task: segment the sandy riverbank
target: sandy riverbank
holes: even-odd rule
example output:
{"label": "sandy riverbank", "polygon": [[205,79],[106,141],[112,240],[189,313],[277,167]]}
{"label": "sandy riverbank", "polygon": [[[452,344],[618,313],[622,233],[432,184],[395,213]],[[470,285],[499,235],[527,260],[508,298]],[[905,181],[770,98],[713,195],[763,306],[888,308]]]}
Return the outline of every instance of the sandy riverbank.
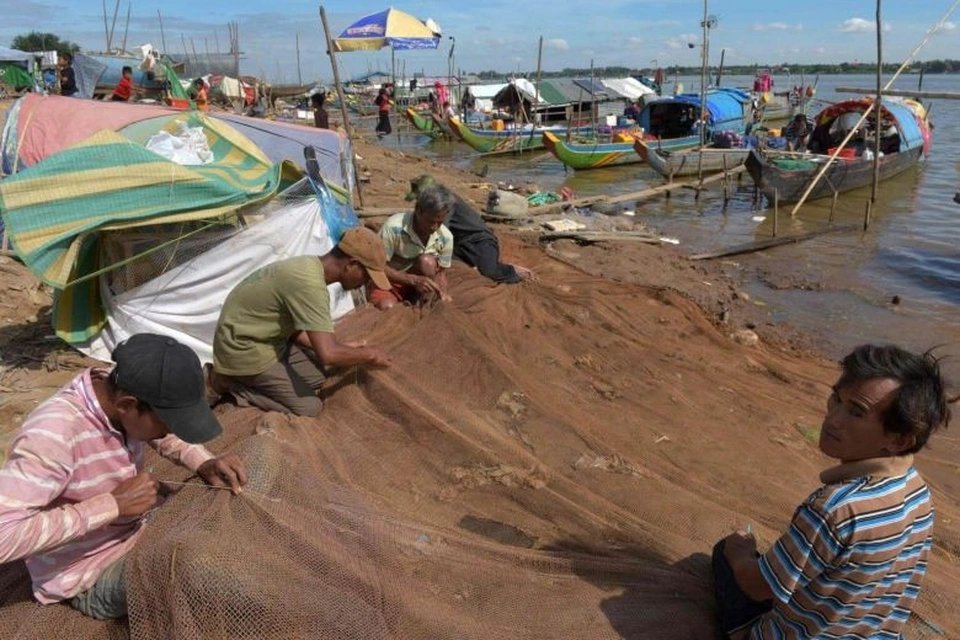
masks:
{"label": "sandy riverbank", "polygon": [[[506,629],[513,637],[708,638],[714,631],[708,555],[714,540],[749,521],[765,549],[786,526],[795,506],[817,485],[817,471],[830,463],[815,448],[823,404],[837,369],[781,328],[765,324],[724,264],[691,264],[674,247],[556,244],[547,252],[529,235],[498,227],[506,258],[536,269],[540,282],[499,288],[460,265],[452,271],[454,301],[433,309],[361,310],[340,324],[341,336],[383,345],[395,358],[391,370],[343,377],[327,394],[325,413],[317,420],[268,418],[254,410],[219,408],[228,435],[212,448],[276,453],[269,466],[293,467],[310,486],[277,485],[285,503],[249,513],[218,491],[178,495],[166,506],[188,523],[176,537],[160,526],[149,527],[141,545],[160,550],[229,548],[252,569],[271,556],[274,572],[325,566],[304,550],[321,538],[344,545],[326,560],[347,562],[372,593],[384,626],[364,637],[503,637]],[[32,407],[89,362],[49,336],[49,295],[16,261],[0,261],[0,427],[8,436]],[[934,625],[948,637],[960,637],[960,614],[954,605],[960,590],[960,448],[955,433],[940,434],[918,464],[934,489],[938,513],[935,551],[910,638],[927,637]],[[401,209],[410,178],[428,171],[466,198],[481,203],[487,194],[477,176],[369,143],[356,146],[371,182],[363,184],[367,207]],[[30,625],[36,632],[68,628],[73,638],[118,637],[119,628],[82,619],[63,606],[39,610],[30,603],[19,566],[0,568],[0,637]],[[322,610],[360,606],[353,591],[332,592],[325,603],[298,595],[281,605],[268,596],[261,594],[259,618],[248,620],[251,637],[283,607],[318,610],[317,616],[280,617],[290,638],[323,620]],[[142,601],[177,610],[185,606],[174,580],[138,582]],[[347,504],[356,528],[318,517],[304,502]],[[237,590],[219,589],[204,610],[233,610]],[[762,339],[754,347],[736,343],[729,334],[753,324]],[[138,617],[138,637],[163,638],[162,623]],[[286,533],[274,543],[266,534]]]}

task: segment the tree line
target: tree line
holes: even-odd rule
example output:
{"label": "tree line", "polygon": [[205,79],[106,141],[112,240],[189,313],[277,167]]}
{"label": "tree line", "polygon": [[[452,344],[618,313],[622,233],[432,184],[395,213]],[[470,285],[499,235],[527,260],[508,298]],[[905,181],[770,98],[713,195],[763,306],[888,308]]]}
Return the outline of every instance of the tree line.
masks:
{"label": "tree line", "polygon": [[[759,69],[770,69],[774,74],[813,75],[819,74],[830,75],[875,73],[876,65],[869,63],[844,62],[840,63],[795,64],[761,65],[724,65],[724,75],[752,75]],[[960,60],[948,59],[938,59],[911,64],[907,71],[917,73],[922,70],[926,73],[960,73]],[[654,76],[655,69],[648,67],[607,66],[594,68],[592,72],[595,77],[624,77],[639,74]],[[558,71],[544,71],[541,75],[546,78],[561,77],[589,77],[592,69],[587,68],[568,68]],[[670,66],[663,69],[665,76],[669,78],[675,75],[698,75],[701,70],[699,66]],[[506,74],[500,71],[486,70],[478,73],[478,77],[485,80],[501,79],[507,75],[519,75],[529,78],[536,76],[536,71],[526,71],[519,74]],[[900,61],[883,64],[883,73],[892,75],[900,66]],[[718,67],[713,64],[710,73],[715,75]]]}

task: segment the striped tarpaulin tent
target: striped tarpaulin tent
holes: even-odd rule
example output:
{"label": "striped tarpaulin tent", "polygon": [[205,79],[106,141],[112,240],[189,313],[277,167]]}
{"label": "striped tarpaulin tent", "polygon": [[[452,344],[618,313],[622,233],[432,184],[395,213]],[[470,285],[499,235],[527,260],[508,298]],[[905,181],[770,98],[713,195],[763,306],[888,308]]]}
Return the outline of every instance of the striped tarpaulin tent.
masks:
{"label": "striped tarpaulin tent", "polygon": [[0,212],[16,252],[33,274],[58,291],[53,317],[58,336],[74,344],[95,335],[105,319],[100,300],[96,275],[117,265],[103,264],[98,239],[105,232],[142,226],[180,224],[186,233],[207,223],[228,221],[237,210],[266,201],[303,175],[294,165],[285,162],[274,165],[251,141],[224,123],[196,114],[189,117],[190,126],[202,126],[216,161],[206,165],[180,166],[112,131],[103,131],[0,182]]}

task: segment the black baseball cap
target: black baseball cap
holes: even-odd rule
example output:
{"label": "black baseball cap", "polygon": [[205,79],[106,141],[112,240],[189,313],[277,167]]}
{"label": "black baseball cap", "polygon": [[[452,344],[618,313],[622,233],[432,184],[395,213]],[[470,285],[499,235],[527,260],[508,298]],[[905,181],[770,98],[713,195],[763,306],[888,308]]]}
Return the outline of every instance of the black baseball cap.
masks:
{"label": "black baseball cap", "polygon": [[222,429],[206,401],[203,371],[199,359],[191,349],[171,337],[149,333],[135,334],[117,346],[111,355],[116,365],[112,375],[118,388],[150,405],[171,432],[184,441],[193,444],[207,442],[220,434]]}

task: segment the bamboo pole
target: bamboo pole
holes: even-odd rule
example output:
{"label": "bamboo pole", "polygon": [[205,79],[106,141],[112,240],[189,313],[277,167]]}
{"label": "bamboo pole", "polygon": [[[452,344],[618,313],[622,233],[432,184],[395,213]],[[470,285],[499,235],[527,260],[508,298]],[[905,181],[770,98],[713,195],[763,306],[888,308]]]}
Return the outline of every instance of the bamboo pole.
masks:
{"label": "bamboo pole", "polygon": [[119,10],[120,0],[116,0],[115,7],[111,24],[109,32],[108,41],[108,54],[112,50],[113,38],[114,35],[117,17]]}
{"label": "bamboo pole", "polygon": [[864,231],[868,230],[871,222],[872,204],[872,200],[867,199],[866,203],[864,215],[863,228]]}
{"label": "bamboo pole", "polygon": [[[542,34],[539,38],[537,66],[537,72],[535,88],[535,100],[539,100],[540,94],[541,70],[543,42],[543,37]],[[536,122],[531,129],[530,141],[531,143],[536,132]]]}
{"label": "bamboo pole", "polygon": [[[705,129],[706,99],[707,90],[706,85],[707,48],[708,28],[708,0],[704,0],[703,7],[701,54],[701,72],[700,105],[698,116],[699,150],[698,163],[698,178],[702,186],[703,176],[703,151],[705,143]],[[699,189],[696,197],[699,198]]]}
{"label": "bamboo pole", "polygon": [[[335,86],[340,104],[344,127],[348,140],[352,139],[351,130],[343,89],[340,80],[335,54],[334,46],[330,34],[325,9],[322,4],[319,8],[319,12],[327,46],[327,52],[331,62]],[[356,155],[352,150],[351,144],[351,161],[356,178],[356,187],[360,206],[363,207],[363,196],[359,178],[359,172],[356,163]]]}
{"label": "bamboo pole", "polygon": [[126,52],[126,47],[129,28],[130,16],[131,8],[131,4],[132,3],[128,2],[128,6],[125,23],[125,27],[123,39],[123,43],[121,47],[121,52]]}
{"label": "bamboo pole", "polygon": [[834,191],[832,199],[828,223],[831,224],[833,223],[835,214],[836,207],[839,195],[840,192]]}
{"label": "bamboo pole", "polygon": [[880,175],[881,118],[882,112],[882,15],[882,0],[876,0],[877,58],[876,81],[876,94],[874,106],[875,118],[874,154],[873,163],[873,179],[870,202],[876,202]]}
{"label": "bamboo pole", "polygon": [[102,0],[102,10],[104,23],[105,35],[105,52],[109,54],[110,44],[110,36],[108,19],[107,14],[106,0]]}
{"label": "bamboo pole", "polygon": [[724,68],[725,49],[721,49],[721,58],[716,79],[716,87],[721,87],[721,81]]}
{"label": "bamboo pole", "polygon": [[782,236],[777,238],[770,238],[732,246],[716,251],[692,255],[688,257],[689,260],[696,261],[746,254],[788,244],[804,241],[830,233],[854,231],[859,227],[855,225],[844,225],[842,226],[834,226],[802,234]]}
{"label": "bamboo pole", "polygon": [[164,29],[162,19],[161,11],[158,9],[157,14],[158,12],[158,18],[160,29],[161,35],[161,39],[163,50],[164,55],[168,55],[167,47],[166,45]]}
{"label": "bamboo pole", "polygon": [[298,77],[298,87],[303,85],[302,79],[301,60],[300,47],[299,32],[296,32],[295,42],[296,52],[297,69]]}
{"label": "bamboo pole", "polygon": [[[833,164],[842,150],[853,136],[856,131],[868,117],[870,110],[866,111],[836,149],[808,186],[801,198],[796,204],[791,213],[792,217],[806,201],[818,182]],[[954,0],[951,6],[935,25],[929,30],[923,39],[913,50],[886,84],[880,90],[885,93],[893,84],[899,76],[920,50],[943,25],[960,3],[960,0]]]}

